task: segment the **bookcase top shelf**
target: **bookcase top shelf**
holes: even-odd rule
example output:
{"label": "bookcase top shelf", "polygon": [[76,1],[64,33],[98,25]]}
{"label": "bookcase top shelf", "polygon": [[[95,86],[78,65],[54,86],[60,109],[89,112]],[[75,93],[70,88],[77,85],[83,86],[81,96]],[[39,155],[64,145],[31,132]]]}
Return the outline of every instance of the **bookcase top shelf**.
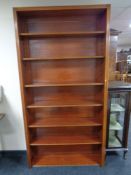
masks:
{"label": "bookcase top shelf", "polygon": [[55,108],[60,107],[58,108],[65,107],[86,107],[95,106],[93,107],[97,106],[95,107],[99,106],[103,106],[103,104],[99,103],[90,103],[76,104],[65,104],[51,105],[53,104],[44,105],[44,102],[43,104],[41,103],[42,104],[38,103],[39,104],[35,103],[37,104],[28,105],[27,108]]}
{"label": "bookcase top shelf", "polygon": [[102,5],[98,4],[100,5],[87,5],[65,6],[53,6],[37,7],[16,7],[14,8],[14,12],[17,12],[18,15],[24,17],[28,18],[29,17],[36,17],[46,16],[59,15],[63,16],[64,15],[69,15],[69,16],[73,14],[76,15],[102,15],[106,10],[106,9],[110,8],[110,4],[106,4]]}
{"label": "bookcase top shelf", "polygon": [[37,32],[31,33],[20,33],[20,36],[23,37],[29,37],[33,38],[37,37],[35,38],[40,37],[44,37],[42,38],[47,37],[75,37],[73,36],[78,37],[84,36],[82,37],[87,36],[100,36],[105,34],[105,31],[91,31],[89,32],[72,32],[68,33],[70,32],[66,33],[61,33],[63,32],[55,33],[35,33]]}

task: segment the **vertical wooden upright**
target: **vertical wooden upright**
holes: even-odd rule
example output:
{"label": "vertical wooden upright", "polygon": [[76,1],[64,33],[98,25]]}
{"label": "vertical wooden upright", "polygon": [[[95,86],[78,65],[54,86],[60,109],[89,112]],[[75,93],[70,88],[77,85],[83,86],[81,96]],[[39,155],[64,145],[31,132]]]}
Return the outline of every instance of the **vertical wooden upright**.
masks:
{"label": "vertical wooden upright", "polygon": [[29,166],[63,166],[67,165],[71,166],[86,165],[103,165],[105,160],[105,147],[107,104],[108,70],[109,40],[109,27],[110,5],[89,5],[91,6],[36,7],[14,8],[14,14],[16,34],[16,39],[18,55],[19,73],[20,78],[22,102],[23,108],[27,151]]}

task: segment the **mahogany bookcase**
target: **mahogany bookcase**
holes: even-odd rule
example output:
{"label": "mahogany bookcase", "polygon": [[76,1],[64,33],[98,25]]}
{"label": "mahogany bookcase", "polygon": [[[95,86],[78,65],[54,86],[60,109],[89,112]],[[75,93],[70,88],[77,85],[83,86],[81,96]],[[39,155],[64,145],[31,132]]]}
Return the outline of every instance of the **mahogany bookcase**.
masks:
{"label": "mahogany bookcase", "polygon": [[23,109],[28,161],[30,167],[35,166],[61,166],[98,165],[103,166],[105,159],[106,122],[107,104],[108,67],[109,33],[109,27],[110,5],[92,5],[88,6],[75,6],[41,7],[26,7],[14,8],[14,15],[18,56],[19,71]]}

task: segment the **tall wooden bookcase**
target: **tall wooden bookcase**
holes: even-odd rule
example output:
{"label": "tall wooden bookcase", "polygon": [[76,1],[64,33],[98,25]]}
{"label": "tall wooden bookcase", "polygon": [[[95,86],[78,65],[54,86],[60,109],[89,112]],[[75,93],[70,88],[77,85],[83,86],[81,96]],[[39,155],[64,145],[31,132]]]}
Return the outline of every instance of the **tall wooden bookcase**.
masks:
{"label": "tall wooden bookcase", "polygon": [[16,37],[18,56],[19,70],[24,117],[25,131],[27,147],[28,162],[30,167],[36,166],[83,165],[103,165],[105,157],[106,116],[107,106],[108,59],[109,41],[109,23],[110,5],[94,5],[92,6],[75,6],[53,7],[40,7],[14,8],[14,17],[15,21]]}

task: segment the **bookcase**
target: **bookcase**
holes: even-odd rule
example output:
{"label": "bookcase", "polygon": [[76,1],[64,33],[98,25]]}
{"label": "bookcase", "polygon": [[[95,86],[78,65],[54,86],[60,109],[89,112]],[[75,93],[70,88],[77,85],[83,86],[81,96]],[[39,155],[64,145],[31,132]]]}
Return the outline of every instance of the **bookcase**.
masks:
{"label": "bookcase", "polygon": [[107,107],[108,66],[109,34],[109,27],[110,5],[91,5],[89,6],[75,6],[41,7],[34,7],[14,8],[14,15],[18,56],[18,61],[22,100],[27,148],[27,154],[29,166],[58,166],[103,165],[105,160],[106,119]]}

